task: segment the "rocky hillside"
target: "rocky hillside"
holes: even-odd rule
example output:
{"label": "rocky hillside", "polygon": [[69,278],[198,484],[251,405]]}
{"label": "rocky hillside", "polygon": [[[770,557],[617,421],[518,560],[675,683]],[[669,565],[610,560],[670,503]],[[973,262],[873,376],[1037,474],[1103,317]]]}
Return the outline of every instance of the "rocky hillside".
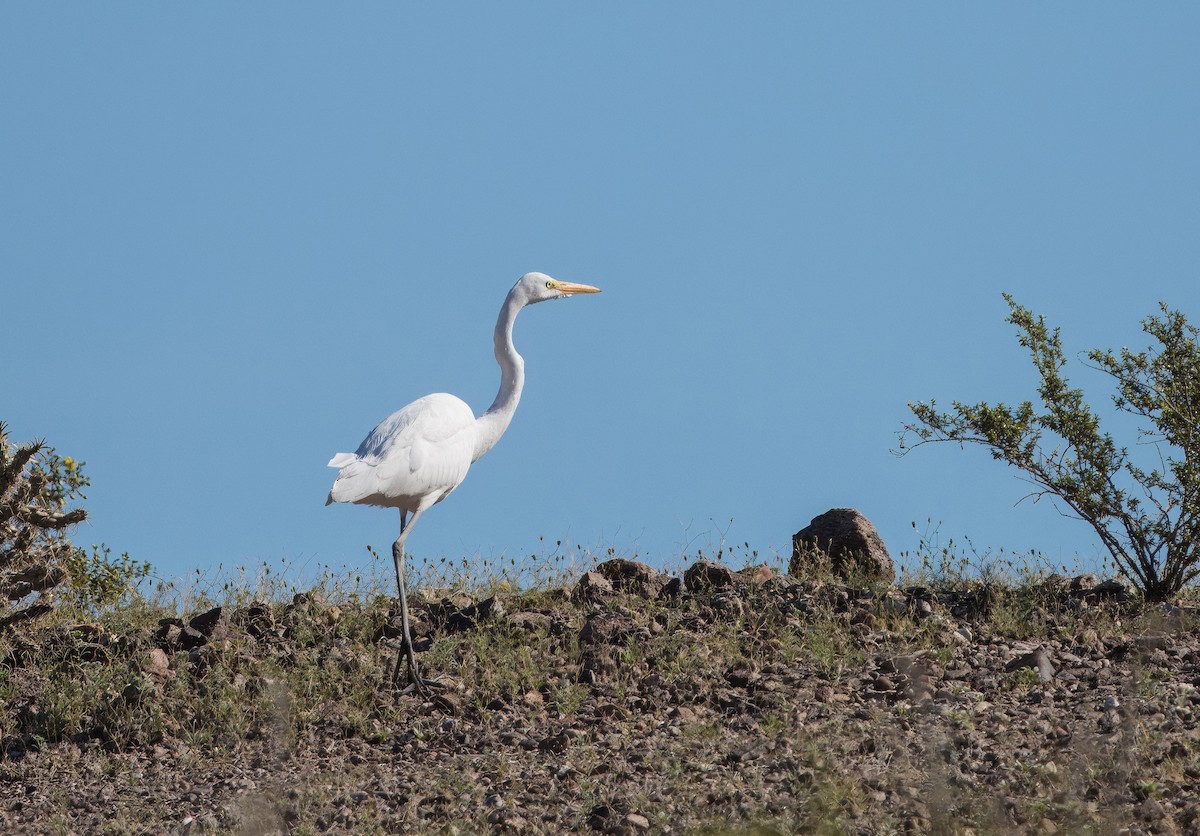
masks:
{"label": "rocky hillside", "polygon": [[1196,610],[1175,605],[1140,611],[1120,584],[1054,577],[1018,588],[957,582],[923,589],[800,579],[755,566],[739,571],[702,561],[675,578],[617,558],[565,588],[485,597],[426,592],[414,604],[421,661],[445,686],[429,698],[380,689],[395,655],[396,618],[386,597],[334,601],[313,593],[286,603],[228,603],[177,621],[144,603],[96,624],[61,623],[1,641],[0,690],[4,698],[0,831],[7,833],[552,833],[731,832],[758,833],[1174,833],[1200,830],[1200,648]]}

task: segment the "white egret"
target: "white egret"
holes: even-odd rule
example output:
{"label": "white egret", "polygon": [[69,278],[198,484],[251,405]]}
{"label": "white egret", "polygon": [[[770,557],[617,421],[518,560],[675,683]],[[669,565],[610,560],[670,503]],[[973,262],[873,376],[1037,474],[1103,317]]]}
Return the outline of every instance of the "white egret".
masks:
{"label": "white egret", "polygon": [[[514,347],[512,332],[517,313],[527,305],[580,293],[599,293],[596,287],[557,280],[536,271],[519,278],[503,302],[494,333],[494,353],[501,370],[500,390],[490,408],[478,419],[464,401],[447,393],[428,394],[401,409],[378,424],[353,453],[337,453],[328,465],[340,469],[325,504],[340,502],[397,508],[400,514],[400,533],[392,547],[402,619],[403,653],[407,658],[411,689],[424,690],[435,681],[420,678],[410,632],[405,580],[405,542],[415,523],[427,509],[446,498],[466,477],[469,467],[493,447],[511,422],[525,384],[524,360]],[[398,655],[392,679],[397,681],[402,658]]]}

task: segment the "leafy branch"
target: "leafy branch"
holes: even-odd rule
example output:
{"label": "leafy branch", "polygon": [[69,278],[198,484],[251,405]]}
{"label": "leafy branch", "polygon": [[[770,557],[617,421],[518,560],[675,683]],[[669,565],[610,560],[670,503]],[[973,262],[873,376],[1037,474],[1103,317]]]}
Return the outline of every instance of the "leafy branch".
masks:
{"label": "leafy branch", "polygon": [[1119,447],[1110,434],[1101,431],[1099,417],[1086,402],[1082,389],[1071,387],[1063,372],[1066,362],[1059,332],[1005,294],[1010,311],[1007,321],[1016,326],[1020,344],[1028,350],[1039,377],[1039,406],[1028,400],[1017,405],[953,402],[951,411],[941,412],[934,401],[908,404],[916,420],[903,426],[900,436],[901,454],[932,441],[977,444],[987,448],[993,457],[1023,471],[1036,488],[1032,496],[1054,495],[1073,515],[1091,525],[1121,571],[1152,601],[1170,597],[1199,575],[1197,544],[1200,526],[1200,351],[1196,330],[1182,314],[1161,304],[1161,315],[1143,320],[1143,330],[1158,342],[1143,352],[1093,350],[1087,353],[1088,365],[1110,376],[1116,384],[1115,407],[1147,421],[1150,426],[1139,430],[1139,438],[1157,449],[1159,466],[1147,470],[1133,461],[1127,447]]}

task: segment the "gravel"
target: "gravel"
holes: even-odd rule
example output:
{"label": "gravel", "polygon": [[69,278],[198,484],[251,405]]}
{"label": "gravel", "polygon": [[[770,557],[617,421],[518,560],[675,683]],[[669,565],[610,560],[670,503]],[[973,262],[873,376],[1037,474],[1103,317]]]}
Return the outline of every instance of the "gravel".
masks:
{"label": "gravel", "polygon": [[[166,623],[154,635],[107,636],[105,645],[138,655],[144,682],[113,696],[114,705],[156,700],[179,721],[154,737],[119,746],[86,733],[47,739],[19,731],[48,711],[46,682],[9,657],[10,680],[18,682],[7,709],[0,787],[0,833],[313,833],[681,833],[703,828],[770,828],[759,832],[1064,832],[1185,833],[1200,830],[1200,619],[1191,608],[1162,606],[1139,611],[1117,584],[1098,594],[1095,577],[1064,579],[1038,591],[1036,608],[960,591],[869,589],[776,576],[758,566],[737,573],[715,565],[689,570],[689,583],[671,582],[639,564],[597,568],[573,589],[491,601],[416,602],[427,671],[450,685],[431,698],[379,691],[365,707],[335,694],[299,721],[300,692],[279,695],[275,717],[220,744],[188,738],[187,705],[173,686],[225,674],[228,655],[243,654],[243,687],[267,688],[244,660],[266,655],[283,660],[317,647],[325,665],[352,673],[393,653],[385,626],[381,643],[357,643],[338,630],[351,608],[306,602],[328,628],[314,639],[263,606]],[[434,668],[437,651],[485,634],[511,636],[515,647],[537,647],[538,687],[487,692],[462,669]],[[490,662],[501,670],[513,661],[499,654]]]}

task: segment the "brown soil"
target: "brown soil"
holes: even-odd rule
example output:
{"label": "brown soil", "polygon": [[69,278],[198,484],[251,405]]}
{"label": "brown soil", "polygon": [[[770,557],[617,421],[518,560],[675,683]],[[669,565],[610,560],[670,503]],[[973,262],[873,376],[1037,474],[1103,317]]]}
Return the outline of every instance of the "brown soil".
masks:
{"label": "brown soil", "polygon": [[[674,579],[616,560],[564,591],[469,601],[451,596],[414,603],[424,667],[446,685],[431,697],[355,691],[354,682],[382,675],[393,651],[394,622],[382,611],[374,624],[381,641],[361,640],[350,609],[315,600],[214,610],[192,621],[115,632],[102,627],[47,630],[12,645],[5,669],[9,688],[0,789],[0,833],[348,833],[511,832],[1182,833],[1200,830],[1200,639],[1195,611],[1180,606],[1138,610],[1120,585],[1056,578],[1023,590],[858,589],[835,582],[800,582],[757,567],[736,573],[709,563]],[[51,721],[69,690],[55,676],[100,677],[121,659],[134,666],[129,685],[110,688],[102,706],[83,706],[78,724]],[[253,708],[219,702],[241,694]]]}

